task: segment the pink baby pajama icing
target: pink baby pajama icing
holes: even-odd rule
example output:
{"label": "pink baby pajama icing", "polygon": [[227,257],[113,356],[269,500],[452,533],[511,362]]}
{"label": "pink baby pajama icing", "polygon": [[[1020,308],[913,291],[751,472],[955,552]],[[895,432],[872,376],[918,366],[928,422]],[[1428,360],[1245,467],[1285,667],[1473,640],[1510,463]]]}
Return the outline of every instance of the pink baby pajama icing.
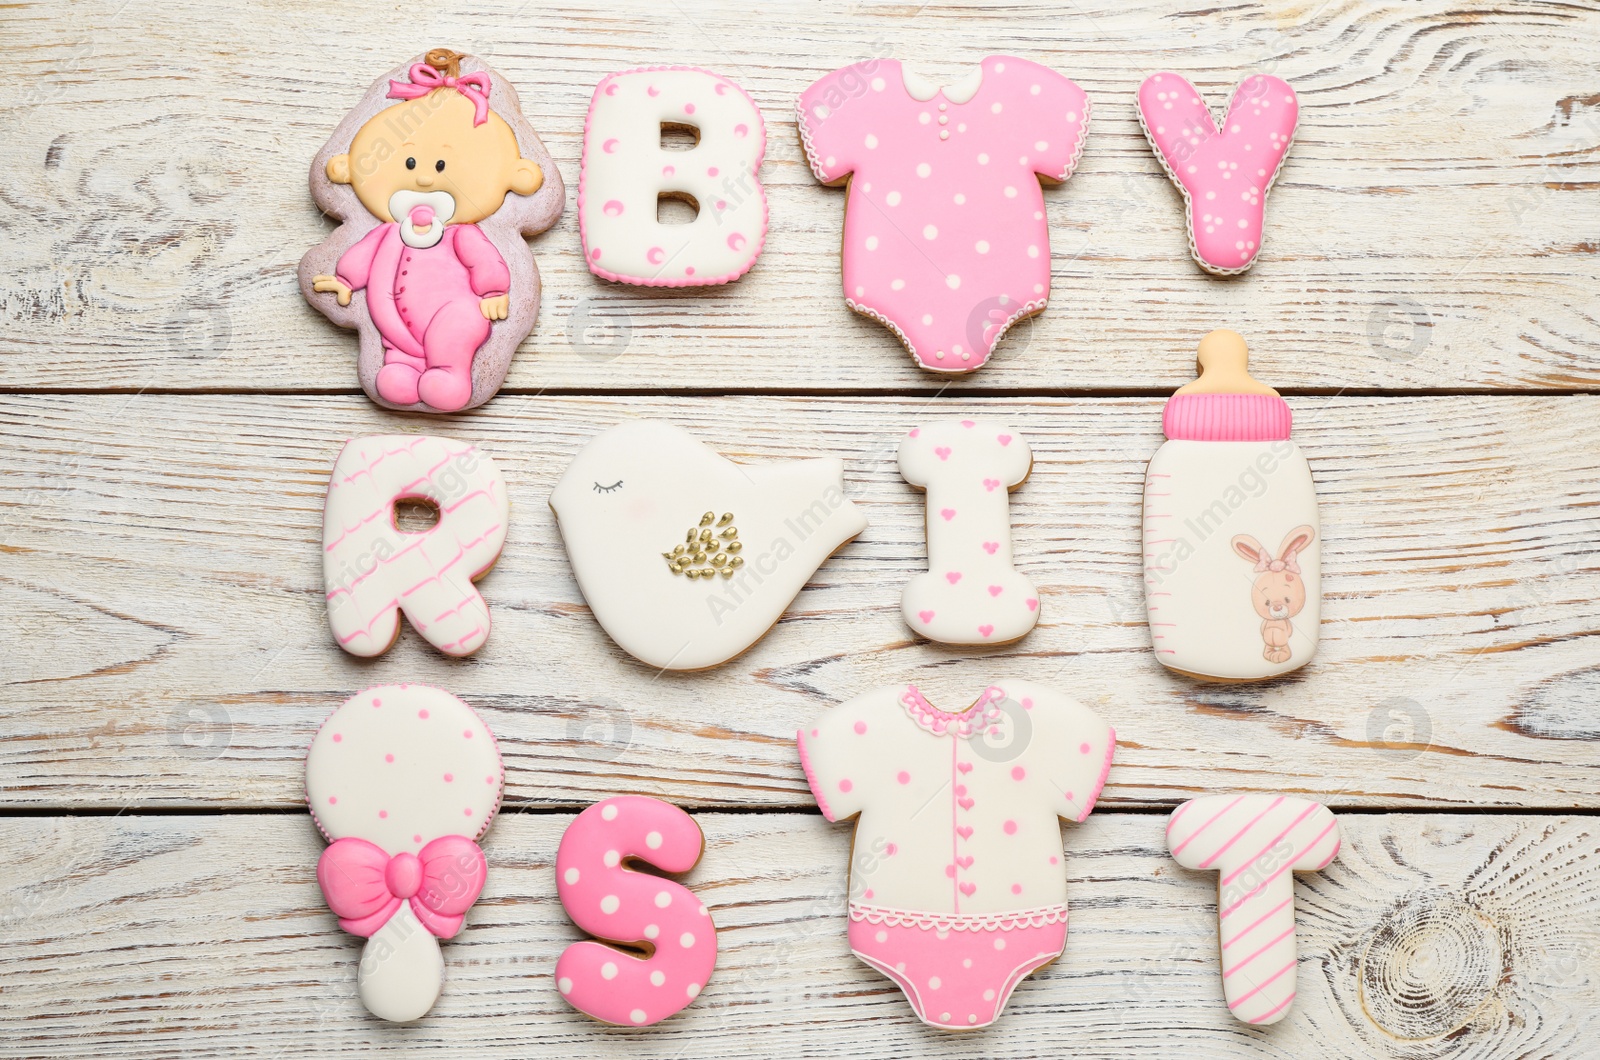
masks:
{"label": "pink baby pajama icing", "polygon": [[421,401],[442,411],[464,409],[472,395],[472,360],[490,333],[491,325],[479,306],[482,299],[508,293],[510,272],[498,250],[476,225],[448,225],[437,245],[417,249],[404,243],[399,224],[385,223],[372,230],[339,258],[337,278],[353,290],[366,288],[369,313],[382,339],[386,361],[375,382],[381,397],[400,406]]}
{"label": "pink baby pajama icing", "polygon": [[1000,336],[1016,320],[1045,308],[1050,284],[1050,247],[1039,177],[1055,182],[1069,178],[1081,153],[1089,116],[1089,99],[1074,82],[1038,64],[1006,56],[990,56],[965,82],[940,89],[905,71],[897,60],[874,60],[838,70],[813,84],[799,97],[798,120],[809,163],[818,180],[835,185],[849,177],[842,254],[843,285],[849,307],[884,323],[901,339],[922,367],[941,372],[968,372],[983,365]]}
{"label": "pink baby pajama icing", "polygon": [[1020,979],[1062,953],[1067,931],[1066,882],[1058,817],[1086,820],[1105,781],[1116,739],[1112,728],[1090,710],[1047,688],[1018,680],[990,686],[968,710],[949,714],[930,705],[913,685],[880,689],[832,709],[797,735],[802,762],[821,811],[831,822],[858,814],[850,885],[849,937],[856,956],[895,980],[925,1023],[957,1030],[993,1023]]}

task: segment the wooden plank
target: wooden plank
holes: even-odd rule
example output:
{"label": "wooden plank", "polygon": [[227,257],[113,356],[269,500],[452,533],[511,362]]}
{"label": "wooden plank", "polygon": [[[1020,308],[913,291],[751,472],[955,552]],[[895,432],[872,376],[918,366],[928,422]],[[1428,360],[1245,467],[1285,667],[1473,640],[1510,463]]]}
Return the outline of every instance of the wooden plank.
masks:
{"label": "wooden plank", "polygon": [[[769,135],[770,244],[755,271],[734,286],[691,293],[630,289],[593,280],[582,264],[574,210],[532,245],[546,282],[546,304],[508,379],[517,390],[685,387],[802,389],[1169,390],[1188,379],[1199,333],[1225,323],[1253,338],[1265,379],[1288,388],[1590,388],[1600,382],[1600,324],[1590,310],[1600,273],[1596,244],[1600,92],[1592,59],[1600,13],[1593,5],[1518,3],[1463,14],[1450,0],[1339,0],[1223,6],[1155,0],[1016,3],[987,13],[962,5],[860,3],[823,21],[803,0],[614,3],[602,14],[587,4],[495,0],[431,10],[426,39],[381,0],[281,6],[269,32],[241,32],[238,18],[198,18],[193,4],[81,0],[66,19],[51,5],[11,4],[1,17],[16,48],[0,93],[12,166],[0,207],[9,252],[0,270],[0,388],[355,390],[355,340],[305,306],[294,289],[294,263],[327,232],[304,187],[307,162],[371,78],[432,42],[483,54],[515,83],[575,198],[583,118],[592,87],[606,73],[632,65],[679,62],[709,66],[741,81],[765,113]],[[885,330],[844,307],[836,263],[844,196],[813,181],[796,142],[792,105],[801,89],[830,70],[880,53],[910,57],[929,75],[948,80],[985,54],[1011,51],[1077,78],[1095,102],[1095,119],[1079,174],[1046,195],[1054,249],[1054,305],[1005,341],[989,368],[955,383],[921,374]],[[1218,101],[1248,69],[1272,69],[1301,92],[1303,127],[1271,202],[1266,253],[1248,277],[1224,282],[1204,276],[1187,257],[1179,201],[1138,130],[1132,102],[1139,78],[1163,67],[1185,72]]]}
{"label": "wooden plank", "polygon": [[[1591,746],[1600,596],[1600,454],[1574,440],[1573,424],[1596,422],[1595,397],[1296,398],[1297,437],[1309,456],[1322,499],[1325,606],[1320,657],[1293,677],[1263,686],[1201,685],[1165,672],[1151,660],[1142,604],[1139,511],[1143,464],[1159,443],[1159,401],[1132,399],[929,402],[884,398],[522,398],[455,419],[396,418],[356,397],[43,395],[5,399],[0,425],[8,472],[0,481],[0,653],[7,661],[0,699],[0,790],[7,807],[298,806],[303,753],[318,722],[344,697],[371,684],[408,680],[439,684],[476,704],[504,741],[512,803],[575,808],[615,790],[661,795],[698,807],[809,808],[791,734],[827,706],[881,685],[914,680],[939,702],[968,701],[993,677],[1023,676],[1067,689],[1110,719],[1123,739],[1104,799],[1110,807],[1165,805],[1220,785],[1246,790],[1311,792],[1335,806],[1471,805],[1542,809],[1600,806]],[[577,590],[545,500],[570,457],[595,432],[628,415],[663,415],[738,461],[836,454],[871,526],[820,570],[787,616],[748,655],[709,673],[658,675],[622,654],[592,620]],[[514,517],[505,556],[482,584],[496,621],[488,647],[468,661],[445,659],[408,630],[388,656],[367,663],[340,653],[325,628],[318,542],[325,478],[346,436],[398,430],[444,430],[493,454],[510,484]],[[924,563],[922,495],[902,481],[893,462],[898,435],[921,419],[961,409],[1007,417],[1034,445],[1036,470],[1012,501],[1018,563],[1041,587],[1043,622],[1012,649],[956,650],[915,641],[899,619],[900,588]]]}
{"label": "wooden plank", "polygon": [[1600,1022],[1600,936],[1573,914],[1600,899],[1600,842],[1593,819],[1502,815],[1345,815],[1343,853],[1325,873],[1300,875],[1296,889],[1299,997],[1284,1024],[1255,1030],[1232,1021],[1221,999],[1213,874],[1182,871],[1166,856],[1161,815],[1097,815],[1065,832],[1072,921],[1065,956],[1023,982],[997,1025],[968,1035],[936,1032],[918,1023],[897,987],[850,955],[845,938],[844,890],[850,831],[813,815],[701,815],[707,854],[685,881],[707,902],[720,932],[718,970],[695,1004],[656,1029],[605,1029],[569,1009],[554,989],[552,968],[563,946],[580,937],[555,899],[553,856],[568,816],[513,814],[497,821],[485,842],[490,880],[462,935],[445,945],[446,990],[432,1013],[416,1025],[384,1025],[364,1013],[353,988],[360,941],[340,932],[316,889],[313,866],[322,844],[305,815],[3,819],[0,845],[16,853],[0,886],[0,1057],[193,1057],[453,1054],[500,1057],[728,1056],[1033,1057],[1058,1053],[1064,1040],[1079,1054],[1111,1058],[1190,1056],[1563,1058],[1583,1055]]}

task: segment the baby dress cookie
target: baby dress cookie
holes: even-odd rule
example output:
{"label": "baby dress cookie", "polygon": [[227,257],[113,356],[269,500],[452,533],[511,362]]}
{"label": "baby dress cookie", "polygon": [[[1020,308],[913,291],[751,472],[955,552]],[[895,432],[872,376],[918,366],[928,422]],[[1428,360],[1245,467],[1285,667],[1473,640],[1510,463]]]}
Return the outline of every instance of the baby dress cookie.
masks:
{"label": "baby dress cookie", "polygon": [[1220,123],[1215,121],[1196,88],[1180,75],[1168,72],[1147,77],[1137,93],[1140,125],[1167,174],[1184,196],[1191,254],[1203,270],[1222,276],[1240,275],[1253,265],[1262,244],[1266,201],[1289,150],[1298,122],[1298,99],[1292,88],[1279,77],[1257,74],[1246,78],[1237,88]]}
{"label": "baby dress cookie", "polygon": [[1032,630],[1039,618],[1039,597],[1030,579],[1013,569],[1008,494],[1025,482],[1032,468],[1032,455],[1028,444],[1015,429],[995,420],[950,418],[913,428],[900,443],[898,461],[903,478],[925,491],[929,571],[912,579],[901,596],[906,625],[928,639],[953,644],[1000,644],[1018,640]]}
{"label": "baby dress cookie", "polygon": [[950,714],[937,708],[910,684],[876,690],[826,712],[797,735],[801,760],[821,812],[832,822],[858,815],[849,880],[849,941],[858,958],[896,981],[922,1021],[942,1029],[971,1029],[996,1021],[1018,982],[1063,953],[1067,931],[1066,879],[1058,817],[1080,823],[1088,817],[1105,782],[1115,747],[1115,733],[1098,715],[1057,692],[1029,682],[1006,681],[990,686],[968,709]]}
{"label": "baby dress cookie", "polygon": [[740,654],[764,636],[823,562],[866,527],[866,519],[843,492],[843,461],[829,457],[763,465],[739,465],[717,454],[682,429],[660,421],[626,421],[598,435],[574,459],[549,498],[578,584],[597,621],[620,647],[650,666],[677,671],[714,667]]}
{"label": "baby dress cookie", "polygon": [[806,89],[798,102],[798,123],[808,161],[817,180],[829,185],[847,184],[842,253],[843,287],[849,308],[883,323],[901,340],[921,368],[960,374],[980,368],[1011,324],[1046,308],[1050,281],[1050,243],[1040,182],[1055,183],[1070,178],[1082,151],[1090,112],[1089,99],[1076,83],[1034,62],[1005,56],[989,56],[966,79],[942,88],[911,73],[895,60],[873,60],[837,70]]}
{"label": "baby dress cookie", "polygon": [[700,860],[705,840],[694,818],[675,806],[644,796],[618,796],[593,805],[578,815],[565,831],[555,860],[559,894],[564,909],[579,927],[600,939],[649,951],[645,957],[594,941],[575,942],[562,953],[556,968],[557,988],[572,1006],[596,1019],[623,1027],[656,1024],[683,1009],[699,995],[712,974],[718,952],[716,930],[707,908],[691,891],[677,883],[633,870],[628,863],[635,860],[673,874],[688,872]]}
{"label": "baby dress cookie", "polygon": [[[489,608],[474,583],[490,569],[499,557],[508,530],[509,502],[505,483],[493,460],[470,444],[414,434],[353,438],[340,453],[331,476],[325,501],[323,554],[325,591],[330,627],[340,647],[354,655],[368,657],[384,654],[399,636],[401,611],[423,637],[447,655],[466,656],[485,644],[491,627]],[[395,521],[396,504],[405,500],[421,500],[436,507],[439,521],[426,531],[401,531]]]}
{"label": "baby dress cookie", "polygon": [[358,971],[358,992],[368,1011],[387,1021],[409,1021],[426,1015],[442,991],[444,967],[438,940],[457,936],[486,881],[487,861],[477,844],[498,811],[505,777],[494,735],[470,707],[445,691],[421,685],[378,686],[350,698],[327,718],[311,744],[306,763],[307,801],[317,826],[330,843],[317,862],[317,881],[342,929],[367,940]]}
{"label": "baby dress cookie", "polygon": [[[761,254],[767,230],[766,193],[757,176],[765,150],[764,124],[757,106],[737,84],[709,71],[688,67],[648,67],[609,75],[597,86],[586,121],[578,201],[581,240],[590,271],[604,279],[638,285],[675,287],[723,284],[740,278]],[[688,224],[662,224],[658,219],[658,199],[675,197],[697,209],[696,219]],[[696,144],[688,151],[664,149],[662,132],[671,128],[693,132]]]}
{"label": "baby dress cookie", "polygon": [[1337,856],[1342,839],[1335,815],[1316,802],[1294,797],[1249,794],[1207,796],[1184,803],[1170,816],[1165,835],[1171,855],[1185,868],[1218,872],[1218,916],[1224,995],[1234,1017],[1249,1024],[1269,1024],[1284,1019],[1296,994],[1296,948],[1292,872],[1322,870]]}
{"label": "baby dress cookie", "polygon": [[1276,677],[1306,664],[1317,649],[1320,612],[1320,544],[1315,486],[1305,456],[1290,438],[1293,414],[1278,393],[1248,375],[1246,342],[1236,332],[1217,329],[1206,336],[1199,345],[1199,379],[1179,389],[1164,408],[1163,427],[1168,440],[1150,461],[1144,491],[1144,544],[1147,611],[1156,658],[1165,666],[1196,677],[1244,681]]}
{"label": "baby dress cookie", "polygon": [[435,48],[420,61],[397,68],[374,83],[356,109],[342,121],[312,164],[311,191],[319,207],[342,224],[299,263],[299,284],[307,301],[337,325],[359,331],[358,377],[369,398],[388,408],[449,413],[483,404],[499,389],[517,347],[533,328],[541,298],[538,272],[523,236],[545,231],[558,219],[564,204],[563,183],[549,155],[522,114],[511,85],[474,57]]}

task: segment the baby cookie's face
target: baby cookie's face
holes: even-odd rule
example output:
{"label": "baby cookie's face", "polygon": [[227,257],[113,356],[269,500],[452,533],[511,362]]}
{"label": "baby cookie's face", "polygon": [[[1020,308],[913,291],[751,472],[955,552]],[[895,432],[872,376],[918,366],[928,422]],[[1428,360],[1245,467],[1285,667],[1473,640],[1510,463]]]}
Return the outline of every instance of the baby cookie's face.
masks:
{"label": "baby cookie's face", "polygon": [[539,165],[521,157],[511,126],[491,110],[483,124],[474,126],[474,105],[454,88],[440,88],[420,98],[384,108],[357,132],[348,154],[334,156],[327,164],[327,176],[335,183],[350,184],[367,210],[383,221],[401,221],[417,202],[426,202],[439,220],[447,224],[476,223],[498,211],[508,191],[531,196],[543,183]]}

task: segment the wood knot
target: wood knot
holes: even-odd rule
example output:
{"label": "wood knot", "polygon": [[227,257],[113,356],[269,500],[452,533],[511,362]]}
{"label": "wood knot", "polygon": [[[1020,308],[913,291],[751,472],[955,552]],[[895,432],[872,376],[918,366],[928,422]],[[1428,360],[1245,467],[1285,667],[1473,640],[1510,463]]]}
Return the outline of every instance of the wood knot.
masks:
{"label": "wood knot", "polygon": [[1379,923],[1359,962],[1360,1001],[1370,1020],[1393,1037],[1410,1042],[1443,1037],[1471,1023],[1489,1002],[1506,971],[1504,949],[1497,926],[1481,911],[1453,893],[1427,890],[1407,897]]}
{"label": "wood knot", "polygon": [[429,50],[424,57],[424,62],[432,67],[442,75],[449,77],[460,77],[460,62],[464,55],[447,48],[435,48]]}

